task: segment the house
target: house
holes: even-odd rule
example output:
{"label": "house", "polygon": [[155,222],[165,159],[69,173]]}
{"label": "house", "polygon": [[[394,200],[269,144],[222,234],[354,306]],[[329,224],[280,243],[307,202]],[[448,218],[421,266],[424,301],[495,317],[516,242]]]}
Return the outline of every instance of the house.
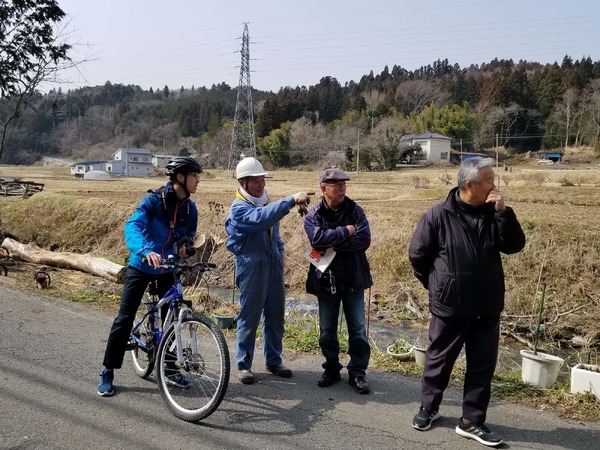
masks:
{"label": "house", "polygon": [[87,161],[75,163],[70,166],[71,174],[78,178],[83,178],[84,174],[90,171],[95,170],[107,170],[107,166],[111,163],[108,161],[99,160],[97,161]]}
{"label": "house", "polygon": [[153,155],[152,159],[152,163],[155,168],[164,168],[168,162],[170,160],[176,156],[174,155]]}
{"label": "house", "polygon": [[112,156],[112,160],[107,163],[106,171],[114,175],[127,176],[153,176],[153,167],[154,167],[152,162],[153,156],[150,150],[133,148],[119,148]]}
{"label": "house", "polygon": [[422,163],[427,161],[436,164],[450,164],[451,144],[452,138],[435,132],[426,132],[426,133],[414,135],[415,134],[404,135],[400,140],[400,146],[409,146],[418,145],[421,147],[422,155],[422,159],[417,161]]}

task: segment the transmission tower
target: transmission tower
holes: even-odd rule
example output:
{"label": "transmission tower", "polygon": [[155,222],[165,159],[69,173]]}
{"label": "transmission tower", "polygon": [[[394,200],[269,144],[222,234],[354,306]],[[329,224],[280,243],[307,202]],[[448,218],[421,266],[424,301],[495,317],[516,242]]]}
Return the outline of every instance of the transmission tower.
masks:
{"label": "transmission tower", "polygon": [[252,90],[250,78],[250,61],[248,24],[245,22],[242,40],[241,61],[239,81],[234,119],[234,124],[229,157],[228,170],[233,170],[242,155],[247,156],[256,156],[256,142],[254,128],[254,120],[252,96]]}

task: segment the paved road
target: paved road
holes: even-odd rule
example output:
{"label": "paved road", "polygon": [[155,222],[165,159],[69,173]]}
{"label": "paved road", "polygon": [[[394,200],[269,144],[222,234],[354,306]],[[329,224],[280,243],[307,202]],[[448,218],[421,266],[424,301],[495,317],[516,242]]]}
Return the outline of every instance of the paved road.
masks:
{"label": "paved road", "polygon": [[[181,449],[186,448],[221,449],[391,449],[410,449],[428,447],[442,449],[483,449],[483,445],[456,435],[454,429],[456,419],[460,414],[460,392],[453,390],[448,391],[441,409],[443,416],[429,432],[419,432],[410,428],[410,421],[418,406],[418,381],[391,373],[370,372],[370,381],[374,392],[367,396],[358,395],[344,382],[326,389],[318,388],[315,383],[320,374],[320,357],[288,354],[287,363],[295,372],[291,380],[279,379],[263,371],[261,365],[256,365],[258,384],[244,386],[233,378],[224,401],[218,410],[199,425],[186,423],[174,417],[163,403],[154,383],[136,377],[126,361],[125,368],[117,373],[117,393],[112,398],[101,398],[95,393],[106,336],[113,317],[62,300],[14,291],[0,285],[0,449]],[[504,448],[523,449],[599,449],[600,424],[581,424],[561,419],[550,413],[501,402],[492,402],[488,423],[508,441]]]}

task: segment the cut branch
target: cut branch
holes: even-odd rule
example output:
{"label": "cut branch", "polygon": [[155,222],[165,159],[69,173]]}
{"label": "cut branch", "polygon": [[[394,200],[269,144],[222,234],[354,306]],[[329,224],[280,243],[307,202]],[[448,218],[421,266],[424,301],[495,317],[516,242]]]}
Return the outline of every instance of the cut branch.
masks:
{"label": "cut branch", "polygon": [[85,254],[79,254],[68,252],[56,253],[42,249],[34,243],[23,244],[10,238],[5,238],[2,244],[2,248],[6,249],[12,257],[17,258],[30,263],[39,264],[62,268],[73,269],[96,275],[114,282],[122,283],[125,277],[126,267],[112,262],[106,259],[92,256]]}

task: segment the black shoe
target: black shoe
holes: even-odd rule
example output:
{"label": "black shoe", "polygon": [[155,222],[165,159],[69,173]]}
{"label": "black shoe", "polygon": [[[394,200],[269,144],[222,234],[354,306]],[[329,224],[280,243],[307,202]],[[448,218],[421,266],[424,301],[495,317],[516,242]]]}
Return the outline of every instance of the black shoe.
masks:
{"label": "black shoe", "polygon": [[319,387],[328,387],[332,385],[336,382],[342,379],[339,371],[331,371],[325,370],[325,371],[317,383]]}
{"label": "black shoe", "polygon": [[433,424],[431,423],[440,418],[439,411],[430,411],[421,406],[419,411],[414,417],[412,423],[413,428],[422,431],[428,430],[431,426]]}
{"label": "black shoe", "polygon": [[238,377],[241,382],[246,385],[251,384],[254,382],[254,376],[253,372],[249,369],[238,369]]}
{"label": "black shoe", "polygon": [[358,376],[360,377],[350,377],[348,381],[348,384],[354,388],[357,393],[361,394],[367,394],[371,391],[368,384],[363,376]]}
{"label": "black shoe", "polygon": [[500,436],[493,432],[484,424],[478,424],[474,423],[466,424],[463,421],[462,416],[455,430],[457,434],[461,435],[461,436],[476,440],[486,446],[495,447],[503,444],[503,440]]}
{"label": "black shoe", "polygon": [[289,378],[292,377],[292,371],[284,365],[282,363],[281,365],[273,366],[266,366],[266,369],[273,374],[277,376],[285,378]]}

